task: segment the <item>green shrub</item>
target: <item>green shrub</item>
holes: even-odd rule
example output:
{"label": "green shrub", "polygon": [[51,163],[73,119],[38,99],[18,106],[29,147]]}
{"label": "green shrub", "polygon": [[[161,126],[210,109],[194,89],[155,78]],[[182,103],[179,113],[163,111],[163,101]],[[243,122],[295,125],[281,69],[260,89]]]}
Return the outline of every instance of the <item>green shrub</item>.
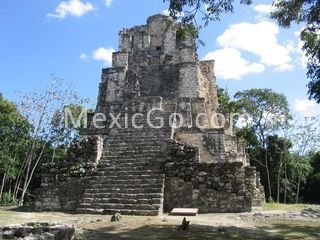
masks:
{"label": "green shrub", "polygon": [[17,205],[18,204],[18,200],[14,198],[14,197],[11,193],[7,192],[5,192],[0,200],[0,205],[5,206]]}
{"label": "green shrub", "polygon": [[70,168],[70,173],[75,176],[84,176],[85,172],[86,172],[82,164],[79,163],[74,165]]}

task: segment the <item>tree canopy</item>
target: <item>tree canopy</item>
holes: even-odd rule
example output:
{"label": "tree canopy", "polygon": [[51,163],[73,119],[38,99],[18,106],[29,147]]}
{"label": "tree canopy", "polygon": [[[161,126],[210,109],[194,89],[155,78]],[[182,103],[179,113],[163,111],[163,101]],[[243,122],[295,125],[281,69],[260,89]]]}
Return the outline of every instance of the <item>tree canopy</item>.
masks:
{"label": "tree canopy", "polygon": [[237,100],[237,104],[242,116],[241,118],[245,125],[244,129],[242,132],[246,137],[250,137],[249,141],[253,146],[252,151],[256,152],[252,155],[254,160],[264,167],[266,175],[266,185],[268,188],[268,195],[271,200],[272,196],[271,178],[270,169],[270,158],[268,154],[270,143],[270,137],[275,134],[282,127],[283,127],[290,118],[288,101],[284,95],[274,92],[270,89],[248,89],[250,90],[240,91],[235,94],[235,99]]}
{"label": "tree canopy", "polygon": [[[310,80],[307,85],[309,98],[315,100],[320,103],[320,0],[281,0],[273,2],[274,10],[271,14],[271,18],[275,19],[281,27],[290,27],[294,23],[302,23],[306,25],[301,32],[300,37],[303,43],[302,49],[307,57],[307,76]],[[181,20],[181,22],[195,25],[198,31],[207,26],[211,21],[215,21],[220,19],[221,14],[228,13],[232,13],[234,10],[234,1],[230,0],[223,0],[219,1],[215,0],[162,0],[165,2],[169,2],[169,11],[171,16],[175,19]],[[239,3],[243,5],[249,5],[253,2],[250,0],[240,0]],[[201,18],[201,22],[197,21]],[[200,43],[203,43],[200,38]]]}
{"label": "tree canopy", "polygon": [[310,80],[308,84],[308,91],[310,99],[314,99],[320,104],[320,2],[317,0],[281,0],[279,1],[275,1],[274,4],[275,10],[271,13],[271,17],[277,21],[280,26],[288,28],[294,23],[304,23],[305,25],[301,32],[300,37],[304,44],[303,46],[303,50],[308,58],[307,69],[307,75]]}

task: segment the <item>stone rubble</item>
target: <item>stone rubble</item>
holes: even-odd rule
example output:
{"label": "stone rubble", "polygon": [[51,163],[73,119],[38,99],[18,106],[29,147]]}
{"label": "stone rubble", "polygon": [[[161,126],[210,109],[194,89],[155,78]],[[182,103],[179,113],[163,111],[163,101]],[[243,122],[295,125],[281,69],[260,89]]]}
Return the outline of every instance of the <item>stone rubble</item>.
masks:
{"label": "stone rubble", "polygon": [[63,240],[74,240],[75,229],[73,226],[61,224],[37,223],[27,223],[29,224],[18,225],[20,224],[8,225],[0,228],[0,239],[23,240],[58,240],[56,239]]}

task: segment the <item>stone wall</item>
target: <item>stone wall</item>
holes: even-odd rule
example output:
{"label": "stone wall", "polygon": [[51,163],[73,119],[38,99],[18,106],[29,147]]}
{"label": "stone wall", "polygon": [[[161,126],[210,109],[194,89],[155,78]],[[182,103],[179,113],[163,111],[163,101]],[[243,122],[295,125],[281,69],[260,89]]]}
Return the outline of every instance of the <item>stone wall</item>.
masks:
{"label": "stone wall", "polygon": [[206,61],[200,61],[199,63],[199,67],[202,75],[201,82],[202,89],[201,90],[202,94],[199,95],[203,97],[208,101],[209,103],[210,101],[211,112],[217,112],[219,106],[218,102],[218,98],[216,88],[216,79],[214,75],[214,65],[215,61],[213,60],[208,60]]}
{"label": "stone wall", "polygon": [[199,208],[200,213],[217,212],[237,212],[250,211],[252,206],[251,195],[246,191],[245,178],[245,169],[242,162],[214,163],[199,163],[199,153],[198,148],[175,141],[168,143],[167,154],[167,160],[164,169],[166,176],[164,209],[169,212],[175,207],[194,207]]}
{"label": "stone wall", "polygon": [[200,162],[204,162],[208,163],[212,162],[226,162],[225,148],[224,141],[224,129],[209,129],[203,130],[196,128],[191,128],[189,129],[185,129],[177,130],[175,134],[175,139],[184,143],[191,144],[199,149],[200,155]]}
{"label": "stone wall", "polygon": [[246,167],[245,168],[245,176],[246,174],[245,182],[247,191],[250,192],[252,198],[252,202],[253,206],[260,206],[264,204],[265,202],[265,195],[264,188],[261,183],[260,180],[260,173],[256,171],[256,168],[252,166],[248,166]]}
{"label": "stone wall", "polygon": [[97,166],[102,156],[103,148],[103,139],[99,136],[89,136],[85,137],[83,136],[80,141],[70,147],[66,157],[66,161],[59,163],[46,163],[42,164],[41,175],[41,186],[38,190],[38,197],[35,204],[37,210],[48,210],[53,211],[58,210],[71,211],[75,211],[79,205],[85,190],[89,185],[87,176],[90,176]]}

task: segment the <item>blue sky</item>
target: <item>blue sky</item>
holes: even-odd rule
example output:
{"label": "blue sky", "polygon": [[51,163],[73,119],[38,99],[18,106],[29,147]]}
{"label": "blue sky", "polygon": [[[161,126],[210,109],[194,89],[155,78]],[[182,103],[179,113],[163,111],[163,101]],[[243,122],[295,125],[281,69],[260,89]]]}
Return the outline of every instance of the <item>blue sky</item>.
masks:
{"label": "blue sky", "polygon": [[[123,28],[144,24],[148,16],[166,11],[168,5],[161,0],[63,0],[30,0],[26,1],[10,0],[1,0],[0,5],[0,90],[6,98],[16,102],[19,96],[18,91],[24,92],[34,88],[42,82],[50,81],[50,73],[62,78],[67,82],[72,82],[81,96],[96,101],[101,72],[101,68],[110,65],[110,53],[118,48],[118,32]],[[236,5],[234,14],[223,15],[220,22],[213,22],[201,32],[200,38],[206,42],[205,47],[200,46],[198,51],[200,59],[215,59],[217,82],[220,87],[227,88],[232,96],[236,91],[252,88],[270,88],[286,95],[293,110],[300,115],[319,114],[320,110],[319,105],[307,100],[306,89],[307,82],[304,56],[300,49],[301,44],[298,37],[301,26],[294,26],[290,29],[280,29],[268,16],[271,2],[265,1],[255,1],[252,6],[240,6]]]}

